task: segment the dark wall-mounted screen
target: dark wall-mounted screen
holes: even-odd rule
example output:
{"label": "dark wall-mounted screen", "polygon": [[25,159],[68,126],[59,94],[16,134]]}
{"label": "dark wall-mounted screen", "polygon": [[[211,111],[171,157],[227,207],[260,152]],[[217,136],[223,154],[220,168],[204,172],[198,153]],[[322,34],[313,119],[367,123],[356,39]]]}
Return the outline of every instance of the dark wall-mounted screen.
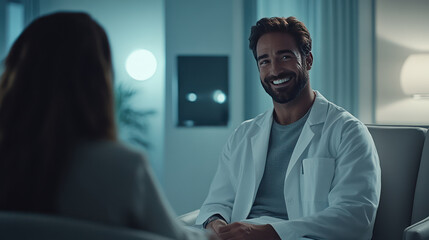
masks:
{"label": "dark wall-mounted screen", "polygon": [[186,127],[201,126],[224,126],[228,124],[229,112],[228,106],[229,104],[228,79],[228,56],[178,56],[177,62],[178,66],[178,121],[177,125]]}

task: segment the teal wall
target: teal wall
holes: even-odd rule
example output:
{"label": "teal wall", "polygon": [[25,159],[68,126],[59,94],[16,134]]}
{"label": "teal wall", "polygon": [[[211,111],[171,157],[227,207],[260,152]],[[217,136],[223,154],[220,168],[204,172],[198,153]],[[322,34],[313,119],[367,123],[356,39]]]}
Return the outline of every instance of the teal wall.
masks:
{"label": "teal wall", "polygon": [[[1,61],[5,58],[6,54],[6,37],[4,33],[6,32],[6,0],[0,0],[0,61]],[[2,73],[1,69],[3,68],[1,66],[0,68],[0,73]]]}
{"label": "teal wall", "polygon": [[[219,0],[215,1],[207,0],[166,0],[166,89],[165,154],[165,173],[164,184],[167,196],[176,212],[180,214],[200,207],[207,194],[210,183],[216,169],[220,152],[228,137],[243,119],[244,82],[243,45],[243,0]],[[177,104],[176,97],[177,93],[176,60],[177,55],[225,55],[229,57],[229,96],[230,120],[228,126],[222,127],[211,127],[177,128],[175,121],[176,108]]]}

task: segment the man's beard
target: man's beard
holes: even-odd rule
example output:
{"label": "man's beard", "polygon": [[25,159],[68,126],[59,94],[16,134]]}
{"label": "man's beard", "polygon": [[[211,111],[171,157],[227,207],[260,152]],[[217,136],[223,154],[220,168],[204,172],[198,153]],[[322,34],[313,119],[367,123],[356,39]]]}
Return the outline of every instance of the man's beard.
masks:
{"label": "man's beard", "polygon": [[[269,76],[264,79],[261,83],[265,91],[272,97],[273,101],[281,104],[289,102],[293,100],[298,96],[308,83],[309,79],[309,72],[305,69],[300,69],[298,76],[293,72],[287,71],[283,72],[276,76]],[[274,90],[271,85],[271,81],[279,79],[283,79],[289,77],[292,79],[288,81],[295,81],[292,86],[287,87]]]}

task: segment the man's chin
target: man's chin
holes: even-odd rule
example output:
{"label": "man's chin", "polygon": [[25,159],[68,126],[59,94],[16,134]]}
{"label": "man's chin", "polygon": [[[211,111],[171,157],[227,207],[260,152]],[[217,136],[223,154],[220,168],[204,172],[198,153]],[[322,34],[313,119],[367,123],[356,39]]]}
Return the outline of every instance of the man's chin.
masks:
{"label": "man's chin", "polygon": [[281,98],[283,99],[276,98],[272,98],[274,102],[281,104],[285,104],[290,102],[294,99],[292,98],[286,98],[288,99]]}
{"label": "man's chin", "polygon": [[282,94],[282,95],[271,93],[270,96],[271,96],[273,101],[277,103],[282,104],[288,103],[292,101],[296,98],[298,94],[295,93],[291,94]]}
{"label": "man's chin", "polygon": [[283,104],[291,102],[298,98],[303,91],[304,87],[305,89],[305,84],[303,87],[299,89],[295,89],[294,91],[287,93],[280,94],[276,94],[273,92],[269,93],[269,94],[276,103]]}
{"label": "man's chin", "polygon": [[263,84],[264,89],[268,95],[270,95],[273,101],[277,103],[282,104],[288,103],[292,101],[298,96],[299,92],[293,92],[295,91],[289,92],[286,90],[288,89],[280,89],[285,91],[279,91],[279,89],[273,89],[268,86],[264,85]]}

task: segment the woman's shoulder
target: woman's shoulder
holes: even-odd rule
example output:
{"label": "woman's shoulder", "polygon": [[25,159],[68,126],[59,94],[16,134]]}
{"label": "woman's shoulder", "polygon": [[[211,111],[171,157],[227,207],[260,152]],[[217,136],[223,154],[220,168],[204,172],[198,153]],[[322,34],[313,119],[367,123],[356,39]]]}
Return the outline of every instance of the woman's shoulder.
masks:
{"label": "woman's shoulder", "polygon": [[144,158],[144,153],[142,151],[118,141],[104,140],[99,140],[95,141],[86,141],[79,143],[76,149],[76,154],[89,155],[95,155],[102,156],[108,158],[115,158],[120,157],[118,158],[125,159]]}
{"label": "woman's shoulder", "polygon": [[143,153],[137,150],[118,142],[104,141],[89,141],[81,142],[75,149],[65,172],[58,195],[58,210],[62,215],[91,220],[117,225],[126,225],[128,220],[123,218],[125,213],[133,210],[133,203],[136,199],[136,190],[140,181],[138,170],[149,168]]}
{"label": "woman's shoulder", "polygon": [[86,141],[79,144],[74,152],[72,161],[84,169],[85,166],[92,169],[105,169],[103,170],[111,169],[117,172],[123,171],[127,172],[127,171],[135,168],[140,165],[147,165],[147,161],[144,152],[120,142],[105,140],[101,140],[97,141]]}

